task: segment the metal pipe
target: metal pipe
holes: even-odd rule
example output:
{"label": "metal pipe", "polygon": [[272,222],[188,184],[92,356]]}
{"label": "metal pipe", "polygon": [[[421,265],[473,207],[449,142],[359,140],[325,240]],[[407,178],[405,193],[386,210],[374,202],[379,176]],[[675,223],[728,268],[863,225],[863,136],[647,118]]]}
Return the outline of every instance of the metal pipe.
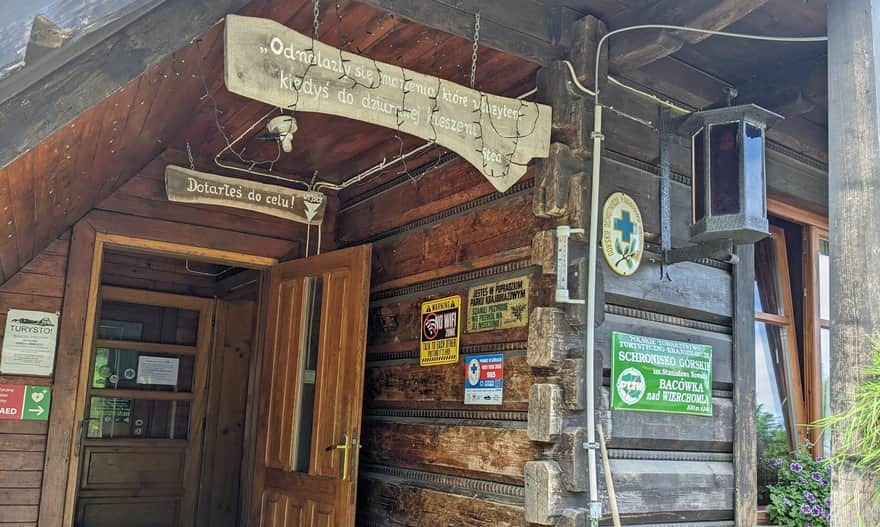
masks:
{"label": "metal pipe", "polygon": [[589,221],[586,225],[589,233],[589,240],[587,256],[588,261],[586,306],[585,353],[586,398],[588,475],[589,481],[590,511],[591,524],[595,527],[601,515],[601,503],[598,496],[596,453],[595,392],[595,359],[594,355],[595,345],[595,309],[598,232],[597,234],[600,171],[602,142],[604,138],[602,132],[602,107],[597,103],[594,108],[594,129],[591,135],[593,142],[591,187]]}

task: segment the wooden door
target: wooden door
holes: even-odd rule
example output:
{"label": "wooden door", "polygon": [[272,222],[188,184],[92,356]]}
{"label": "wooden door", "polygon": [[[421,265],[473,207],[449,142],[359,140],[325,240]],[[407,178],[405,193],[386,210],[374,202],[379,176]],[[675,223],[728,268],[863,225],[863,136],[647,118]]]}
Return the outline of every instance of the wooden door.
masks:
{"label": "wooden door", "polygon": [[254,527],[351,527],[354,523],[358,452],[360,445],[360,432],[368,305],[370,246],[361,246],[277,265],[270,272],[266,339],[254,485]]}
{"label": "wooden door", "polygon": [[104,286],[99,290],[94,345],[90,353],[84,416],[77,436],[77,453],[80,460],[75,525],[79,527],[187,527],[193,524],[199,482],[206,389],[214,300],[147,291]]}

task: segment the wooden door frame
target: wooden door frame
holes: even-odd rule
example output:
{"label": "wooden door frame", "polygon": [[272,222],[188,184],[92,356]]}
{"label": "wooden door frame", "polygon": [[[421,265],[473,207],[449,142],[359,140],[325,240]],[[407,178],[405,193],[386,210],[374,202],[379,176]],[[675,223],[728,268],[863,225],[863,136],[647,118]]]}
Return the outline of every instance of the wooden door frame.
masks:
{"label": "wooden door frame", "polygon": [[75,513],[75,499],[80,462],[76,449],[76,439],[83,406],[81,399],[84,395],[82,368],[83,350],[91,348],[96,311],[96,304],[104,251],[107,247],[139,252],[194,258],[207,262],[260,270],[264,270],[274,265],[291,250],[279,240],[266,238],[267,244],[248,244],[264,254],[240,253],[241,237],[233,233],[228,236],[217,237],[227,231],[189,225],[185,226],[166,221],[93,211],[77,222],[72,232],[53,383],[54,396],[49,417],[49,427],[39,509],[39,525],[72,527]]}

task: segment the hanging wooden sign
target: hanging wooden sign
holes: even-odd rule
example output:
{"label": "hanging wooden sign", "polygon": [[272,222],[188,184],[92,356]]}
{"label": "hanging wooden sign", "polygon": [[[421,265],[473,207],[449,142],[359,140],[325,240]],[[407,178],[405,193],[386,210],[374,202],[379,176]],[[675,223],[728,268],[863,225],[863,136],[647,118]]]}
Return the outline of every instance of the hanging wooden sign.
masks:
{"label": "hanging wooden sign", "polygon": [[545,105],[488,94],[452,82],[383,63],[329,46],[269,19],[227,15],[225,30],[225,84],[229,91],[282,108],[348,117],[407,133],[449,148],[473,165],[500,191],[505,191],[525,173],[527,164],[531,159],[548,157],[550,141],[551,108]]}
{"label": "hanging wooden sign", "polygon": [[169,201],[217,205],[250,210],[307,224],[319,224],[323,221],[326,199],[324,194],[259,183],[251,181],[225,177],[172,165],[167,165],[165,173],[166,193]]}

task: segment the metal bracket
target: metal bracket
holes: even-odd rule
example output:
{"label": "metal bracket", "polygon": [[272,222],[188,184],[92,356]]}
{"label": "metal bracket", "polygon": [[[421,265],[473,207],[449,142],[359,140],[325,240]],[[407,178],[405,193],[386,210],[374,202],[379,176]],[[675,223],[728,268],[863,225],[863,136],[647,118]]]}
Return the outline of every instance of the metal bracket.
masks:
{"label": "metal bracket", "polygon": [[684,247],[667,250],[663,252],[663,261],[666,265],[686,261],[693,261],[705,258],[710,258],[717,259],[730,264],[736,264],[739,260],[734,251],[734,244],[732,240],[718,240]]}
{"label": "metal bracket", "polygon": [[585,304],[585,299],[573,299],[569,297],[568,280],[568,267],[586,258],[586,245],[582,242],[575,241],[571,243],[574,247],[572,254],[569,247],[571,234],[585,234],[585,229],[573,229],[568,226],[558,226],[556,229],[556,261],[557,281],[555,295],[555,301],[558,303],[575,304]]}
{"label": "metal bracket", "polygon": [[600,449],[600,446],[598,442],[586,442],[582,443],[582,448],[586,450],[596,450]]}

